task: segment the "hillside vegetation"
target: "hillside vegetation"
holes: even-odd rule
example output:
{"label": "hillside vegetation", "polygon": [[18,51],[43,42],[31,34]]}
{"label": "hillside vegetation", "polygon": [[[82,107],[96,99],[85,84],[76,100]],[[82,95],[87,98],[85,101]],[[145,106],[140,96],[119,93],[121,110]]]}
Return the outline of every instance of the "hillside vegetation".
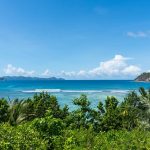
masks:
{"label": "hillside vegetation", "polygon": [[140,75],[134,80],[137,81],[143,81],[150,82],[150,73],[144,73]]}
{"label": "hillside vegetation", "polygon": [[59,105],[57,100],[55,96],[50,95],[46,93],[35,94],[32,98],[21,100],[16,99],[10,102],[5,99],[0,99],[0,150],[26,150],[30,149],[45,150],[82,150],[126,150],[130,149],[135,150],[146,150],[150,149],[150,90],[146,91],[145,89],[141,88],[139,90],[140,96],[136,92],[132,92],[127,95],[121,104],[115,97],[107,97],[103,104],[100,100],[96,109],[90,107],[90,102],[85,94],[73,100],[74,105],[78,106],[76,110],[70,112],[67,105],[62,108]]}

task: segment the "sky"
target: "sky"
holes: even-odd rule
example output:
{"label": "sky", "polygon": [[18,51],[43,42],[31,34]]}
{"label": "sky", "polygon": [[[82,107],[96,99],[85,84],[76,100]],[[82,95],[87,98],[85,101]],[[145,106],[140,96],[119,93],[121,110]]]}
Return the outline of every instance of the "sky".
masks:
{"label": "sky", "polygon": [[59,77],[63,77],[67,79],[132,79],[141,73],[146,71],[150,71],[150,14],[150,1],[148,0],[67,0],[0,0],[0,76],[11,75],[15,75],[49,77],[54,76]]}

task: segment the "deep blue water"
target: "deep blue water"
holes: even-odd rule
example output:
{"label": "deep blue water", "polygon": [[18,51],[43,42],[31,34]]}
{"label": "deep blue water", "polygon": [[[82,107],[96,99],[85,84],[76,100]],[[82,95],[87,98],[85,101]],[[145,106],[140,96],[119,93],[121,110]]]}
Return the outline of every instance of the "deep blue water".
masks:
{"label": "deep blue water", "polygon": [[75,97],[79,97],[81,93],[86,93],[93,106],[97,105],[98,101],[101,100],[103,101],[106,97],[111,95],[116,96],[119,100],[123,100],[123,98],[129,91],[134,90],[138,90],[140,86],[141,87],[145,87],[146,89],[150,88],[150,83],[140,82],[136,82],[129,80],[60,80],[54,80],[50,81],[46,80],[32,80],[34,81],[25,80],[21,81],[21,80],[11,80],[7,81],[0,81],[0,97],[11,98],[9,99],[18,98],[25,98],[30,97],[35,93],[43,91],[46,91],[54,95],[58,98],[59,103],[63,106],[64,104],[68,104],[71,107],[75,107],[72,105],[72,101]]}

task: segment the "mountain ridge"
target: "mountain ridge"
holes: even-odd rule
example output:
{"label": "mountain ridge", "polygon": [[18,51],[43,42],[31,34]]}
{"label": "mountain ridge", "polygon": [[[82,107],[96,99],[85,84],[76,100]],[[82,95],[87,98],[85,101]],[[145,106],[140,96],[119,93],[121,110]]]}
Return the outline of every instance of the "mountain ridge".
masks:
{"label": "mountain ridge", "polygon": [[19,76],[2,76],[4,77],[0,77],[0,80],[66,80],[63,78],[51,77],[47,78],[37,77],[33,77]]}

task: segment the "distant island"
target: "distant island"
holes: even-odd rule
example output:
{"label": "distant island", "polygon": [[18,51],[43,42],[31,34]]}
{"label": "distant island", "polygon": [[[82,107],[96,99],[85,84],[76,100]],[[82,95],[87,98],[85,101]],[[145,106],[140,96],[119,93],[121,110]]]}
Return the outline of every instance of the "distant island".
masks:
{"label": "distant island", "polygon": [[4,77],[0,77],[0,80],[4,80]]}
{"label": "distant island", "polygon": [[149,72],[145,73],[147,72],[143,73],[136,78],[135,81],[139,81],[150,82],[150,72],[148,73]]}
{"label": "distant island", "polygon": [[32,77],[18,76],[3,76],[5,77],[0,77],[0,80],[66,80],[63,78],[58,78],[54,77],[44,78],[36,77]]}

